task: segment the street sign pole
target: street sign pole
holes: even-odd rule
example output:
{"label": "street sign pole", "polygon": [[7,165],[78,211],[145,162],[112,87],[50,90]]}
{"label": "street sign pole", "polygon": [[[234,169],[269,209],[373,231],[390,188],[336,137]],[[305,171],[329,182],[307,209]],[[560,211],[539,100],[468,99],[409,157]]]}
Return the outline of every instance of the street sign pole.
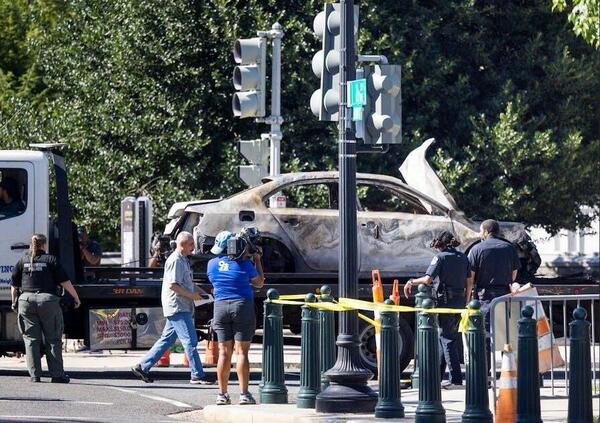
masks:
{"label": "street sign pole", "polygon": [[281,115],[281,40],[283,36],[282,26],[276,22],[269,33],[272,40],[272,66],[271,89],[271,115],[268,119],[271,127],[270,134],[270,176],[278,176],[280,173],[280,156],[281,152],[280,145],[282,137],[281,126],[283,119]]}
{"label": "street sign pole", "polygon": [[[348,107],[347,81],[355,79],[356,74],[355,65],[356,59],[354,35],[354,0],[340,0],[341,20],[340,79],[339,92],[340,96],[339,113],[339,225],[340,241],[339,264],[339,277],[338,284],[340,297],[357,298],[358,292],[358,259],[356,191],[356,142],[352,119]],[[359,356],[358,343],[358,316],[356,311],[339,312],[339,334],[337,338],[337,360],[333,368],[325,373],[330,382],[330,386],[317,396],[316,411],[320,412],[353,413],[373,412],[378,396],[367,386],[367,381],[373,377],[373,373],[363,366]]]}

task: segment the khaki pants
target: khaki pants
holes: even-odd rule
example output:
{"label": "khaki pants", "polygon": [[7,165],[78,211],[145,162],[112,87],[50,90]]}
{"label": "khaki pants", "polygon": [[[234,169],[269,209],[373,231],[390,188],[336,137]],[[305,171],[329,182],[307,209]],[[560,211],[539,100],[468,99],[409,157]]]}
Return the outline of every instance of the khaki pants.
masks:
{"label": "khaki pants", "polygon": [[49,373],[51,377],[62,377],[64,373],[62,355],[63,318],[58,296],[44,293],[29,293],[25,292],[18,299],[18,325],[25,344],[27,365],[31,377],[40,377],[42,372],[41,359],[41,349],[44,344]]}

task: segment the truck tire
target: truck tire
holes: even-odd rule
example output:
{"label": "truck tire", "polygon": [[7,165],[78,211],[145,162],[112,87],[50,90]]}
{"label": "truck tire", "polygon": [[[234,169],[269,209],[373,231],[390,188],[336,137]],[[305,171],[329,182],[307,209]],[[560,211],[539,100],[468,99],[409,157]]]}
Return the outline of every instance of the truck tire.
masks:
{"label": "truck tire", "polygon": [[[359,354],[364,365],[375,374],[377,373],[376,354],[375,327],[361,320],[359,322]],[[401,373],[405,369],[413,358],[414,354],[414,334],[409,324],[400,316],[399,323],[399,358],[401,369]]]}

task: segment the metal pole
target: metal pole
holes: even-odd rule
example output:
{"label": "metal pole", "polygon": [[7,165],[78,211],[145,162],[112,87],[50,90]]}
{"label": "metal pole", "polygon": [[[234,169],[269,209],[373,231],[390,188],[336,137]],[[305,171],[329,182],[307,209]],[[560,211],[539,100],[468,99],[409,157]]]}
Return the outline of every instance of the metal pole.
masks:
{"label": "metal pole", "polygon": [[281,115],[281,40],[283,36],[282,26],[278,23],[274,23],[270,32],[272,40],[272,67],[271,90],[271,97],[270,136],[270,176],[276,176],[280,174],[280,145],[282,137],[281,126],[283,119]]}
{"label": "metal pole", "polygon": [[[339,277],[338,284],[340,297],[357,298],[358,290],[358,260],[356,190],[356,142],[350,114],[347,111],[347,81],[355,79],[355,64],[356,60],[354,36],[354,0],[340,0],[341,25],[340,70],[339,143],[339,227],[340,239],[339,262]],[[336,344],[338,348],[336,364],[326,374],[330,382],[329,387],[317,396],[316,407],[317,412],[343,412],[356,413],[373,412],[377,401],[377,395],[367,386],[367,381],[373,377],[373,373],[364,367],[359,357],[357,333],[358,329],[358,316],[356,311],[339,312],[339,333]]]}

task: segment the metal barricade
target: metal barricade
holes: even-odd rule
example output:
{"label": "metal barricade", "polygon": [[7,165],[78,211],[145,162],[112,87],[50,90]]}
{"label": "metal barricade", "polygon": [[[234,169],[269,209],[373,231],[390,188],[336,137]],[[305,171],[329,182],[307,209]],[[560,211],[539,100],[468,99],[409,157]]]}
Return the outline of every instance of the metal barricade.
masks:
{"label": "metal barricade", "polygon": [[534,318],[539,321],[538,310],[538,302],[547,311],[546,315],[550,328],[551,339],[550,356],[550,365],[551,395],[555,396],[555,382],[559,379],[555,379],[554,356],[554,350],[551,346],[555,343],[554,334],[554,309],[557,305],[562,307],[562,329],[563,341],[561,345],[564,349],[564,366],[556,368],[563,368],[565,395],[568,395],[569,349],[567,348],[568,324],[572,316],[567,310],[571,304],[573,308],[580,306],[586,308],[591,324],[591,340],[592,376],[592,385],[597,393],[600,388],[600,372],[598,367],[600,360],[596,336],[596,325],[595,306],[600,302],[600,298],[597,294],[579,295],[556,295],[524,296],[508,294],[494,299],[488,303],[484,310],[490,323],[490,355],[492,374],[492,383],[494,403],[494,411],[496,411],[497,390],[496,347],[503,340],[498,338],[497,317],[496,312],[500,304],[504,304],[504,319],[505,323],[504,332],[504,343],[510,343],[511,331],[517,332],[517,326],[511,327],[510,323],[512,303],[518,303],[518,311],[526,304],[532,305],[535,311]]}

